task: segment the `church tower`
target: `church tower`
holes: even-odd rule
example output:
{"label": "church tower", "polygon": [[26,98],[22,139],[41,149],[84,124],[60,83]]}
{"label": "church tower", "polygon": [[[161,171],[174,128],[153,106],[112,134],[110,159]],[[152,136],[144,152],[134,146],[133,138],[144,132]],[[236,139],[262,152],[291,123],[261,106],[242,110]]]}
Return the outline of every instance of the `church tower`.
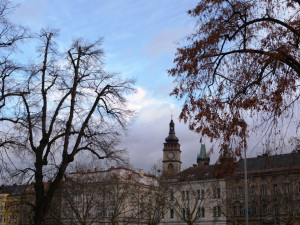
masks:
{"label": "church tower", "polygon": [[177,174],[182,171],[181,170],[181,157],[180,159],[181,152],[180,147],[179,140],[175,135],[175,125],[173,121],[173,119],[172,118],[169,124],[169,135],[165,140],[163,152],[163,175],[166,176],[172,176]]}
{"label": "church tower", "polygon": [[197,155],[197,162],[198,166],[202,165],[206,166],[209,165],[210,161],[210,157],[209,156],[206,152],[206,149],[205,144],[201,144],[200,150],[200,154]]}

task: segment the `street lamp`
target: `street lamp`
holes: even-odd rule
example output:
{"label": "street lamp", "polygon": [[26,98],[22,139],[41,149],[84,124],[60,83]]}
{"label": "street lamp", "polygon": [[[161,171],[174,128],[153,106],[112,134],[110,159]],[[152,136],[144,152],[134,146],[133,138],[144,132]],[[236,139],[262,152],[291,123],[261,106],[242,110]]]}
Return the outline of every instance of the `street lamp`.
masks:
{"label": "street lamp", "polygon": [[[245,194],[245,224],[248,225],[248,193],[247,176],[247,161],[246,152],[246,148],[244,144],[245,143],[245,139],[246,137],[244,136],[243,144],[244,152],[244,176]],[[247,124],[243,119],[239,119],[238,121],[238,125],[243,129],[247,129]],[[245,136],[245,133],[244,134]]]}

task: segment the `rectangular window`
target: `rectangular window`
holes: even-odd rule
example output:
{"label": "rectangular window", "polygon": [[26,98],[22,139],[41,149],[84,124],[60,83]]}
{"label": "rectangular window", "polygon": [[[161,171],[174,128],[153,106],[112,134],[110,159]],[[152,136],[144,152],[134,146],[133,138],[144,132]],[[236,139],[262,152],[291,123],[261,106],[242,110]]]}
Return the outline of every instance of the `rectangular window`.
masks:
{"label": "rectangular window", "polygon": [[262,212],[264,216],[265,215],[267,214],[267,205],[265,204],[264,203],[263,208],[262,210],[264,211]]}
{"label": "rectangular window", "polygon": [[237,195],[237,188],[235,186],[233,189],[233,196],[236,197]]}
{"label": "rectangular window", "polygon": [[186,213],[185,208],[182,208],[182,215],[184,219],[186,217]]}
{"label": "rectangular window", "polygon": [[152,197],[153,196],[149,195],[148,204],[151,205],[152,205]]}
{"label": "rectangular window", "polygon": [[197,213],[196,217],[198,218],[201,217],[201,211],[199,206],[197,209]]}
{"label": "rectangular window", "polygon": [[255,196],[256,192],[256,188],[253,184],[251,187],[251,196]]}
{"label": "rectangular window", "polygon": [[213,191],[213,198],[220,198],[220,188],[214,188]]}
{"label": "rectangular window", "polygon": [[216,217],[217,215],[217,207],[213,207],[213,217]]}
{"label": "rectangular window", "polygon": [[254,207],[252,208],[253,214],[254,215],[256,215],[256,207]]}
{"label": "rectangular window", "polygon": [[243,187],[241,186],[239,186],[239,197],[243,197]]}
{"label": "rectangular window", "polygon": [[285,191],[288,195],[290,192],[290,184],[289,183],[285,183]]}
{"label": "rectangular window", "polygon": [[278,194],[278,185],[277,184],[273,184],[273,190],[274,194]]}
{"label": "rectangular window", "polygon": [[244,211],[243,206],[240,206],[239,209],[240,213],[239,211],[240,215],[240,216],[244,216]]}
{"label": "rectangular window", "polygon": [[174,201],[174,194],[173,190],[170,190],[170,200],[173,201]]}
{"label": "rectangular window", "polygon": [[254,207],[249,208],[248,211],[248,215],[252,216],[256,215],[256,207],[252,206]]}
{"label": "rectangular window", "polygon": [[186,194],[186,199],[189,200],[189,191],[187,189]]}
{"label": "rectangular window", "polygon": [[236,206],[234,206],[233,209],[233,214],[236,218],[237,214],[237,210],[238,211]]}
{"label": "rectangular window", "polygon": [[0,215],[0,223],[2,223],[2,215]]}
{"label": "rectangular window", "polygon": [[248,208],[248,215],[251,215],[249,216],[253,215],[253,211],[252,208]]}
{"label": "rectangular window", "polygon": [[252,207],[248,209],[248,215],[250,215],[255,216],[256,214],[256,208],[257,207],[253,206]]}
{"label": "rectangular window", "polygon": [[132,202],[135,201],[136,198],[134,193],[132,193],[131,196],[131,200]]}
{"label": "rectangular window", "polygon": [[201,217],[203,217],[204,219],[205,215],[205,209],[204,206],[201,210]]}
{"label": "rectangular window", "polygon": [[87,196],[87,201],[90,201],[92,198],[92,194],[88,193]]}
{"label": "rectangular window", "polygon": [[203,200],[205,197],[205,190],[203,188],[201,191],[201,196]]}
{"label": "rectangular window", "polygon": [[198,189],[197,192],[197,199],[200,199],[201,197],[200,193],[200,189]]}
{"label": "rectangular window", "polygon": [[[130,216],[133,218],[135,214],[135,213],[134,209],[131,209]],[[143,214],[143,210],[141,215],[142,219],[144,215]]]}
{"label": "rectangular window", "polygon": [[99,202],[103,201],[103,196],[100,192],[98,195],[98,200]]}
{"label": "rectangular window", "polygon": [[218,217],[221,217],[221,207],[219,206],[217,206],[217,211],[218,215],[217,213]]}
{"label": "rectangular window", "polygon": [[113,217],[114,213],[114,211],[113,210],[109,210],[108,213],[108,217]]}
{"label": "rectangular window", "polygon": [[181,195],[183,202],[185,199],[185,191],[181,191]]}
{"label": "rectangular window", "polygon": [[170,209],[170,217],[171,219],[174,218],[174,210],[172,209]]}
{"label": "rectangular window", "polygon": [[103,213],[103,208],[100,206],[98,206],[98,215],[101,219],[102,218],[104,214]]}
{"label": "rectangular window", "polygon": [[261,189],[261,193],[262,195],[266,195],[266,186],[264,185],[262,185]]}
{"label": "rectangular window", "polygon": [[274,215],[276,215],[277,217],[278,213],[278,205],[276,204],[274,204]]}

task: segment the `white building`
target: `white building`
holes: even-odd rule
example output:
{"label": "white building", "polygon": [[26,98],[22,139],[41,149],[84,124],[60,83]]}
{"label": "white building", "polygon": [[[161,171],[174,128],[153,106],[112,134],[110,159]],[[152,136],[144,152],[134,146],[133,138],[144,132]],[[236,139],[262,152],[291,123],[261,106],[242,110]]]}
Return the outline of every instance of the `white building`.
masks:
{"label": "white building", "polygon": [[69,177],[65,183],[62,194],[62,221],[66,224],[146,224],[146,222],[141,211],[141,202],[144,201],[149,193],[155,192],[159,185],[156,177],[154,176],[144,174],[142,169],[138,173],[132,170],[124,168],[117,168],[111,167],[110,169],[103,171],[80,171],[70,174]]}

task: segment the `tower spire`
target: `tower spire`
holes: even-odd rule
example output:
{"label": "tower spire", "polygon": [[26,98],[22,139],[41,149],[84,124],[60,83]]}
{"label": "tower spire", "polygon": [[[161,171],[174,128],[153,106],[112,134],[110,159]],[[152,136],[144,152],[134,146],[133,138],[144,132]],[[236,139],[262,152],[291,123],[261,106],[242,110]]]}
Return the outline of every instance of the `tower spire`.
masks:
{"label": "tower spire", "polygon": [[178,143],[179,140],[178,139],[175,134],[175,125],[173,121],[173,120],[172,118],[169,124],[169,136],[164,140],[168,143]]}
{"label": "tower spire", "polygon": [[200,150],[200,154],[197,155],[197,164],[199,165],[203,164],[204,165],[209,165],[210,159],[209,155],[206,152],[206,148],[205,144],[201,144]]}

